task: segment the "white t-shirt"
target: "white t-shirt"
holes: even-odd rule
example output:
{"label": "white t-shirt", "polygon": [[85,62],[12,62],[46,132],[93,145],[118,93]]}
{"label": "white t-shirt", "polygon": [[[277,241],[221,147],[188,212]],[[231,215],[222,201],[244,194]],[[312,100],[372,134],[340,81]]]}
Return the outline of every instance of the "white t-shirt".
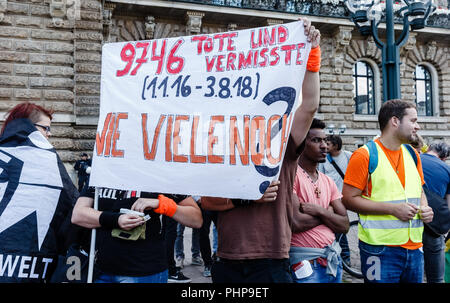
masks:
{"label": "white t-shirt", "polygon": [[[343,184],[343,179],[334,167],[328,160],[328,157],[325,163],[319,163],[319,165],[318,170],[323,173],[330,177],[336,184],[340,192],[342,192]],[[352,154],[351,152],[343,150],[341,150],[341,152],[338,157],[333,157],[334,160],[343,173],[345,174],[349,160]]]}

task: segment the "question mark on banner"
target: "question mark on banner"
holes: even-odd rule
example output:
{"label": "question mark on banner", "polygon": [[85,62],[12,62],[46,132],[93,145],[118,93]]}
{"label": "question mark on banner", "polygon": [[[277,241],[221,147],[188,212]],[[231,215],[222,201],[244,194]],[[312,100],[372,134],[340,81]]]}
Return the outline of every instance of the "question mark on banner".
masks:
{"label": "question mark on banner", "polygon": [[[286,116],[290,115],[295,102],[296,92],[295,88],[289,87],[280,87],[271,91],[263,98],[262,102],[269,106],[277,102],[282,101],[287,103],[287,107],[285,112]],[[280,165],[272,168],[264,165],[254,165],[257,172],[266,177],[272,177],[278,174]],[[282,118],[280,118],[278,124],[273,125],[271,132],[271,139],[273,139],[279,132],[282,128]],[[260,184],[259,189],[262,195],[270,185],[270,181],[265,181]],[[259,142],[257,146],[257,151],[259,151]]]}

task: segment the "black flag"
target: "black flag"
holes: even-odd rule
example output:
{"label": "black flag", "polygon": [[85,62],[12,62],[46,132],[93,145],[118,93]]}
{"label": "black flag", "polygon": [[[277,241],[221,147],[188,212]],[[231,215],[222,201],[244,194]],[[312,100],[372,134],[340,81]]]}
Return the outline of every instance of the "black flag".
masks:
{"label": "black flag", "polygon": [[49,280],[50,276],[56,265],[58,254],[65,254],[65,237],[66,232],[63,227],[78,197],[78,192],[71,180],[62,162],[53,147],[28,119],[17,119],[10,122],[6,127],[3,134],[0,138],[0,282],[43,282]]}

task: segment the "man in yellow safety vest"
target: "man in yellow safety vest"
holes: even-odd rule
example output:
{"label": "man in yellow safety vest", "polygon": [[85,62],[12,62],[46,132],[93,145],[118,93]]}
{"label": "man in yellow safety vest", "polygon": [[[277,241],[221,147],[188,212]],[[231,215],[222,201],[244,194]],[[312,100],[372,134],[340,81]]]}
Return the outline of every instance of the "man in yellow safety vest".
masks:
{"label": "man in yellow safety vest", "polygon": [[368,143],[354,152],[348,165],[344,181],[343,194],[343,202],[347,209],[357,212],[360,220],[358,230],[359,244],[361,260],[361,268],[365,282],[390,283],[404,282],[411,283],[422,283],[424,263],[422,244],[423,223],[431,222],[433,218],[433,211],[428,205],[426,198],[422,190],[424,182],[421,162],[417,152],[408,145],[414,138],[420,128],[417,122],[417,113],[415,104],[397,99],[384,103],[379,112],[378,119],[382,135],[377,139]]}

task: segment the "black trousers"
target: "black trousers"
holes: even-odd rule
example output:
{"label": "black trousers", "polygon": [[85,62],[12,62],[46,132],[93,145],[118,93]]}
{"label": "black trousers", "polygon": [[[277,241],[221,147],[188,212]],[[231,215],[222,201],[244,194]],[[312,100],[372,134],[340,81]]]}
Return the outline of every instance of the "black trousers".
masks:
{"label": "black trousers", "polygon": [[166,247],[166,250],[168,262],[168,269],[169,275],[175,275],[177,271],[174,256],[174,250],[175,242],[177,235],[177,227],[178,223],[172,218],[166,216],[162,216],[163,230]]}
{"label": "black trousers", "polygon": [[293,283],[289,268],[289,259],[264,259],[242,260],[227,260],[220,258],[218,262],[214,262],[211,272],[213,283]]}
{"label": "black trousers", "polygon": [[209,236],[210,232],[211,222],[214,222],[215,225],[217,221],[217,212],[201,209],[202,213],[203,220],[203,224],[200,230],[200,250],[201,254],[205,267],[211,267],[213,262],[212,258],[210,238]]}

